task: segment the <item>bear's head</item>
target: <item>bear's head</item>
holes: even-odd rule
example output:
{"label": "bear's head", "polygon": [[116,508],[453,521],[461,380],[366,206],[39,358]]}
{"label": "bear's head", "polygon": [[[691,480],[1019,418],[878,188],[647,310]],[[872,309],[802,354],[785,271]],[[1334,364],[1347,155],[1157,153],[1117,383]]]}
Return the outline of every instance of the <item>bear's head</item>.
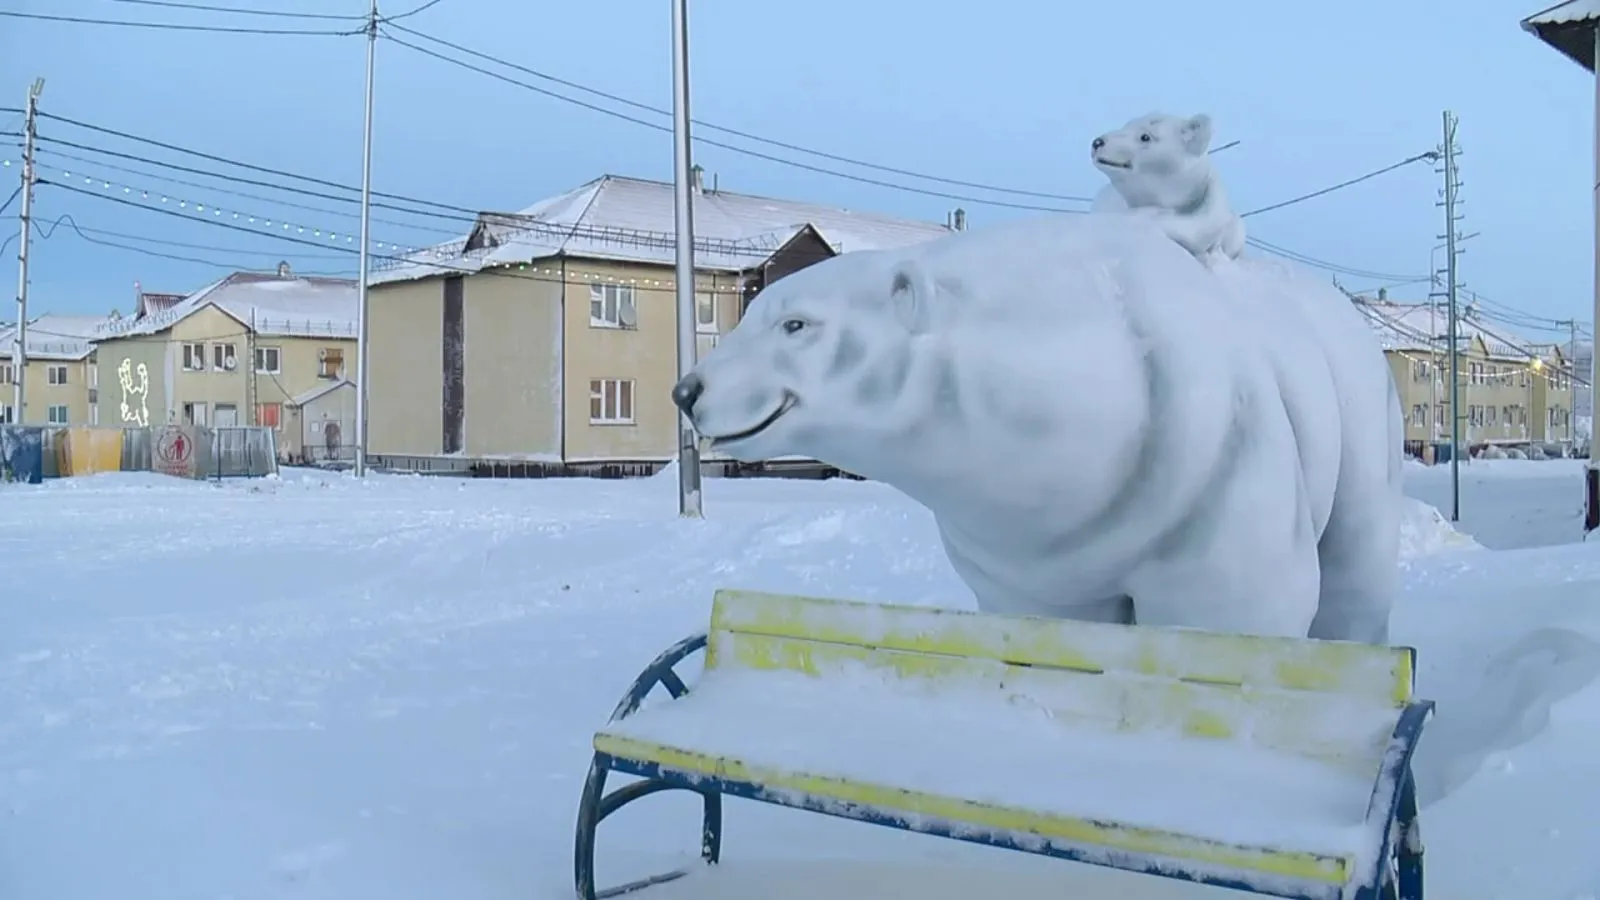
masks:
{"label": "bear's head", "polygon": [[672,400],[713,448],[748,463],[788,455],[810,456],[846,468],[891,432],[905,430],[907,419],[921,415],[919,375],[926,366],[926,348],[939,317],[939,292],[922,267],[904,256],[862,250],[822,261],[773,283],[757,296],[739,323],[672,389]]}
{"label": "bear's head", "polygon": [[1091,143],[1091,155],[1095,166],[1107,176],[1130,206],[1155,206],[1177,208],[1193,200],[1195,194],[1207,185],[1211,171],[1207,154],[1212,135],[1212,125],[1209,115],[1199,114],[1189,118],[1154,113],[1132,120],[1120,128],[1097,137]]}

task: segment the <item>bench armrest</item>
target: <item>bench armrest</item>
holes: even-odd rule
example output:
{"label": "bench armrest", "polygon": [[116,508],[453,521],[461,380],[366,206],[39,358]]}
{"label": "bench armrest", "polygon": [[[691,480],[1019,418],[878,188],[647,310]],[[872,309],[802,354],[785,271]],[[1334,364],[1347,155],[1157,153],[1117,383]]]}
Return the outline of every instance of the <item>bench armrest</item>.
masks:
{"label": "bench armrest", "polygon": [[708,632],[701,631],[681,640],[662,653],[643,670],[612,712],[609,722],[615,722],[630,716],[638,710],[647,696],[658,684],[664,687],[674,699],[683,696],[688,690],[687,686],[674,670],[675,666],[691,655],[704,649],[708,641]]}
{"label": "bench armrest", "polygon": [[[1365,819],[1368,828],[1377,834],[1376,860],[1365,861],[1374,868],[1380,883],[1393,852],[1396,826],[1409,833],[1417,818],[1417,805],[1411,767],[1413,757],[1424,726],[1434,712],[1435,704],[1429,699],[1409,703],[1403,710],[1393,729],[1381,763],[1379,775],[1368,804]],[[1403,833],[1397,837],[1402,840],[1412,839],[1414,835]]]}

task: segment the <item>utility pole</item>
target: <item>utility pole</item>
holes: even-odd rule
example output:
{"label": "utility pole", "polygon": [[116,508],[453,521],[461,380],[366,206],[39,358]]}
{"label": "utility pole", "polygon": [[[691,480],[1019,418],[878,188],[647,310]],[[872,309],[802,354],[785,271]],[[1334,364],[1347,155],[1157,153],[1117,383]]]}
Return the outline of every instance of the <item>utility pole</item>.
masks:
{"label": "utility pole", "polygon": [[1445,241],[1446,259],[1446,289],[1448,309],[1447,350],[1449,356],[1451,443],[1452,522],[1460,521],[1460,492],[1459,465],[1462,448],[1460,431],[1461,413],[1460,404],[1458,308],[1457,258],[1459,253],[1456,224],[1461,217],[1457,212],[1460,184],[1456,159],[1460,153],[1456,140],[1458,119],[1447,109],[1443,114],[1443,139],[1439,153],[1442,158],[1442,167],[1436,170],[1444,175],[1443,200],[1437,204],[1445,210],[1445,234],[1439,236]]}
{"label": "utility pole", "polygon": [[19,425],[24,423],[26,367],[27,360],[26,341],[28,314],[29,260],[31,241],[31,223],[33,192],[36,179],[35,161],[38,103],[44,84],[44,78],[36,78],[29,87],[25,108],[23,156],[21,169],[20,242],[18,261],[18,285],[16,299],[17,316],[12,354],[14,390],[12,422]]}
{"label": "utility pole", "polygon": [[370,250],[371,176],[375,47],[378,34],[379,13],[377,0],[371,0],[367,24],[367,46],[365,88],[363,154],[360,214],[360,247],[358,271],[357,351],[357,378],[354,473],[358,478],[367,474],[369,361],[368,308],[369,298]]}
{"label": "utility pole", "polygon": [[[695,317],[695,278],[692,205],[693,195],[690,129],[687,0],[672,0],[674,116],[675,260],[677,347],[677,373],[680,380],[694,367],[696,350]],[[679,411],[679,505],[680,517],[702,518],[700,459],[694,429],[686,413]]]}

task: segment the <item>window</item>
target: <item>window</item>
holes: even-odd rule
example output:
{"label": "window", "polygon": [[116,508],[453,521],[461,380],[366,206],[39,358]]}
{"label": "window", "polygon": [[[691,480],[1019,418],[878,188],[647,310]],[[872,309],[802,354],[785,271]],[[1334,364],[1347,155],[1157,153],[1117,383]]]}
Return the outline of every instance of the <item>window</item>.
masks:
{"label": "window", "polygon": [[237,361],[235,345],[231,343],[212,344],[213,357],[212,361],[213,371],[231,371],[236,368]]}
{"label": "window", "polygon": [[276,430],[281,428],[281,415],[282,407],[280,403],[262,403],[255,406],[255,419],[258,426]]}
{"label": "window", "polygon": [[13,383],[13,371],[12,364],[8,363],[0,363],[0,384],[9,384]]}
{"label": "window", "polygon": [[203,426],[207,424],[207,405],[203,402],[196,403],[183,403],[182,408],[182,424]]}
{"label": "window", "polygon": [[715,333],[719,332],[717,312],[717,298],[715,294],[710,292],[700,292],[695,294],[696,306],[696,331],[702,333]]}
{"label": "window", "polygon": [[632,424],[634,416],[633,402],[634,394],[634,384],[633,380],[613,379],[595,379],[590,381],[590,422],[596,424]]}
{"label": "window", "polygon": [[65,365],[52,365],[47,368],[47,383],[51,385],[66,385],[68,382],[68,367]]}
{"label": "window", "polygon": [[1491,405],[1485,408],[1485,421],[1487,425],[1494,426],[1497,421],[1497,408]]}
{"label": "window", "polygon": [[0,404],[0,424],[14,424],[14,410],[12,406]]}
{"label": "window", "polygon": [[319,364],[318,377],[331,379],[339,377],[344,365],[342,348],[323,348],[318,352]]}
{"label": "window", "polygon": [[98,389],[98,367],[97,360],[91,358],[87,367],[88,381],[88,387],[92,390]]}
{"label": "window", "polygon": [[64,425],[68,424],[68,405],[50,405],[47,409],[47,422],[51,424]]}
{"label": "window", "polygon": [[1411,416],[1412,424],[1416,426],[1423,426],[1426,422],[1427,411],[1425,406],[1420,404],[1414,404],[1412,409]]}
{"label": "window", "polygon": [[1499,381],[1500,371],[1498,365],[1491,365],[1487,367],[1486,383],[1492,384]]}
{"label": "window", "polygon": [[264,374],[281,374],[281,351],[279,347],[263,346],[254,349],[254,372]]}
{"label": "window", "polygon": [[1445,423],[1445,417],[1446,407],[1442,405],[1435,407],[1435,424],[1442,427]]}
{"label": "window", "polygon": [[634,287],[630,285],[607,284],[603,285],[591,285],[590,292],[591,296],[590,319],[591,327],[614,328],[634,328],[636,324],[636,304]]}
{"label": "window", "polygon": [[205,348],[203,343],[184,343],[182,347],[182,368],[187,371],[199,371],[205,368]]}

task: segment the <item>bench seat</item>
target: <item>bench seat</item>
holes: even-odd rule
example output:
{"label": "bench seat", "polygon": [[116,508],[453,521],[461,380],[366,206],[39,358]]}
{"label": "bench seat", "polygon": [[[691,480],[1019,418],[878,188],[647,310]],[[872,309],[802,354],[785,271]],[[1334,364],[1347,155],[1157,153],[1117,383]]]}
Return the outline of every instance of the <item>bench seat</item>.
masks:
{"label": "bench seat", "polygon": [[[707,632],[677,644],[649,666],[592,741],[595,752],[581,807],[575,868],[581,900],[618,896],[684,873],[676,872],[602,892],[594,889],[594,832],[600,821],[630,801],[665,788],[696,791],[706,803],[701,857],[719,860],[723,796],[739,796],[929,834],[1299,900],[1414,900],[1421,897],[1421,847],[1408,765],[1431,703],[1411,700],[1415,654],[1404,648],[1087,623],[721,590]],[[706,662],[697,680],[683,677],[673,667],[703,648]],[[643,779],[605,793],[608,771]],[[664,686],[671,699],[647,699],[654,686]]]}
{"label": "bench seat", "polygon": [[1063,729],[1038,708],[970,704],[863,679],[848,684],[791,673],[710,673],[682,699],[646,708],[599,731],[593,746],[608,756],[690,776],[711,776],[906,814],[1116,851],[1158,855],[1199,865],[1217,864],[1291,878],[1343,884],[1369,837],[1364,821],[1373,780],[1287,754],[1220,741],[1076,732]]}

